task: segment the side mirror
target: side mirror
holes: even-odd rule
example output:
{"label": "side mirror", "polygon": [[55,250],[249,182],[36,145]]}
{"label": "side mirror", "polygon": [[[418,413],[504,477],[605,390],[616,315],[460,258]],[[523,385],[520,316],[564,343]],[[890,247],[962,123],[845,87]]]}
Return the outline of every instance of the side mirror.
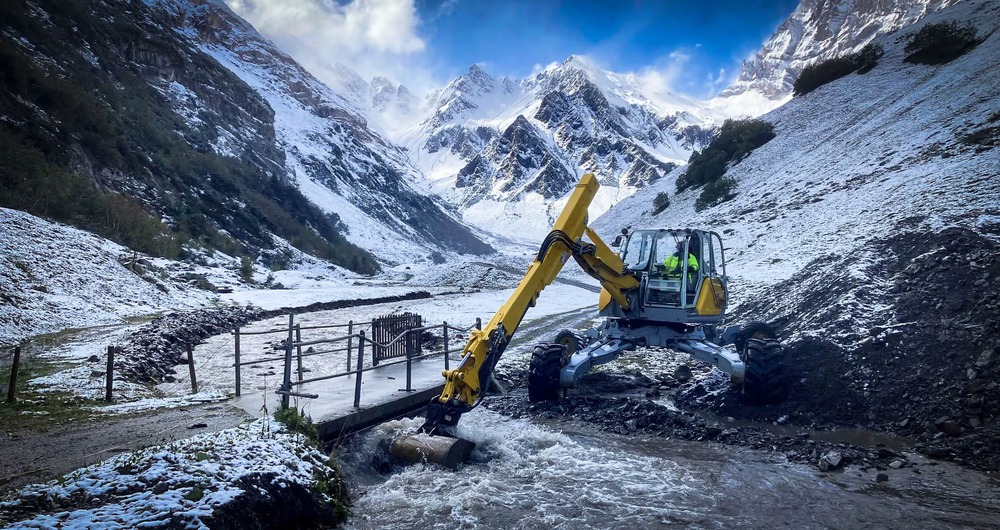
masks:
{"label": "side mirror", "polygon": [[622,242],[623,236],[619,235],[613,240],[610,246],[614,248],[616,248],[620,247]]}

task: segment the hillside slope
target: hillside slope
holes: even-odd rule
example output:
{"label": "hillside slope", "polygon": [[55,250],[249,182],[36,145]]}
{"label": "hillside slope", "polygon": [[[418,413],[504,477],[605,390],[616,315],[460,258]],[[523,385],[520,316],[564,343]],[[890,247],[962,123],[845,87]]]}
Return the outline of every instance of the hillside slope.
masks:
{"label": "hillside slope", "polygon": [[738,79],[719,94],[712,104],[748,114],[758,115],[778,107],[791,96],[793,83],[804,67],[817,62],[857,51],[877,37],[910,25],[927,15],[954,4],[961,0],[896,0],[885,2],[871,2],[855,0],[803,0],[754,55],[743,63]]}
{"label": "hillside slope", "polygon": [[492,249],[432,198],[419,194],[407,182],[414,172],[399,149],[370,128],[343,100],[237,18],[222,0],[176,0],[68,2],[5,2],[0,10],[0,81],[0,204],[78,226],[143,252],[177,258],[199,246],[259,259],[262,265],[284,266],[283,240],[301,250],[358,272],[372,273],[383,263],[396,263],[436,251],[482,254]]}
{"label": "hillside slope", "polygon": [[[264,257],[276,249],[274,236],[293,242],[299,248],[361,272],[373,272],[378,266],[370,254],[346,241],[338,218],[313,206],[285,179],[283,154],[274,144],[273,111],[267,102],[209,56],[194,50],[186,39],[164,26],[157,13],[141,2],[38,2],[5,2],[0,10],[0,189],[0,204],[74,224],[145,252],[174,257],[182,256],[191,246],[204,246],[229,253]],[[175,98],[203,103],[190,114],[179,112],[170,104]]]}
{"label": "hillside slope", "polygon": [[[1000,5],[983,0],[969,0],[929,17],[906,30],[879,38],[886,51],[874,71],[837,80],[762,117],[773,124],[778,136],[727,171],[738,183],[737,198],[695,214],[693,206],[697,189],[680,193],[661,215],[650,216],[652,199],[658,192],[672,192],[679,171],[614,207],[596,222],[600,234],[610,236],[624,226],[706,227],[721,233],[728,247],[728,269],[736,307],[731,320],[765,320],[774,322],[793,357],[793,397],[783,406],[748,412],[768,417],[790,414],[795,422],[857,425],[919,437],[928,453],[971,458],[1000,428],[1000,304],[983,292],[1000,278],[1000,153],[996,131],[1000,130],[1000,89],[993,76],[1000,50]],[[953,19],[974,24],[985,41],[965,55],[945,65],[931,66],[903,63],[903,49],[911,34],[927,24]],[[726,415],[736,409],[733,396],[723,393],[706,399],[707,405]],[[1000,467],[1000,455],[993,451],[976,464],[993,469]]]}
{"label": "hillside slope", "polygon": [[[166,24],[190,38],[196,49],[210,56],[245,83],[273,109],[273,148],[283,155],[282,170],[309,200],[327,212],[336,213],[348,240],[395,264],[435,249],[476,254],[490,253],[491,248],[433,199],[417,192],[409,184],[415,172],[400,149],[371,128],[352,103],[323,84],[234,13],[220,0],[149,0],[151,5],[166,16]],[[213,110],[189,98],[175,98],[173,102],[180,113],[197,116]]]}

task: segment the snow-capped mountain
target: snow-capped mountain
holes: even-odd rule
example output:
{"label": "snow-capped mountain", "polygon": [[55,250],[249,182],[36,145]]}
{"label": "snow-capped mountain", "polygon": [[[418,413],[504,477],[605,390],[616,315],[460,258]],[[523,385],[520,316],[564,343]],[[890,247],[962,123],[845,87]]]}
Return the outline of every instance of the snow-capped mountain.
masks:
{"label": "snow-capped mountain", "polygon": [[324,64],[315,65],[310,71],[329,87],[336,96],[344,98],[355,113],[365,117],[369,123],[380,131],[389,133],[397,131],[419,121],[422,101],[403,84],[398,84],[383,76],[377,76],[368,81],[351,68],[340,63]]}
{"label": "snow-capped mountain", "polygon": [[954,4],[962,0],[898,0],[880,1],[850,0],[803,0],[798,6],[754,55],[743,63],[739,78],[722,92],[712,103],[714,107],[729,109],[733,114],[758,115],[773,109],[786,102],[791,95],[793,83],[804,67],[820,61],[857,51],[877,37],[910,25],[927,15]]}
{"label": "snow-capped mountain", "polygon": [[464,220],[478,226],[533,240],[544,234],[567,195],[583,172],[599,174],[605,187],[595,206],[600,212],[637,189],[653,182],[687,160],[693,150],[707,143],[713,127],[725,117],[709,110],[701,102],[671,93],[648,93],[636,75],[606,72],[584,58],[573,56],[560,64],[553,65],[525,79],[495,78],[477,65],[430,96],[430,113],[421,123],[394,136],[407,150],[409,159],[428,179],[428,191],[441,195],[461,208]]}
{"label": "snow-capped mountain", "polygon": [[[356,77],[350,99],[334,92],[260,35],[253,27],[233,13],[222,0],[151,0],[153,5],[168,14],[176,29],[191,38],[197,47],[234,73],[261,96],[273,110],[274,143],[285,155],[284,170],[309,199],[326,211],[335,212],[344,224],[350,241],[390,261],[399,261],[425,254],[427,246],[462,252],[482,253],[489,251],[488,247],[432,199],[417,192],[408,183],[414,171],[399,148],[371,128],[355,107],[369,104],[384,110],[390,105],[406,105],[410,97],[408,90],[378,78],[369,84]],[[200,102],[181,91],[186,96],[173,99],[179,113],[201,112]],[[345,79],[352,79],[346,68],[337,67]]]}

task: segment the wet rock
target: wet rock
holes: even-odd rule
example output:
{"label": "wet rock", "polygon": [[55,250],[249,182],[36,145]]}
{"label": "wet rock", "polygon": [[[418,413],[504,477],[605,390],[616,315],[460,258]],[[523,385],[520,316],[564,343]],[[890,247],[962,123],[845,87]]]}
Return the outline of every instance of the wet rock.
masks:
{"label": "wet rock", "polygon": [[91,363],[99,362],[100,361],[100,357],[96,355],[91,355],[88,359],[87,361]]}
{"label": "wet rock", "polygon": [[823,472],[834,470],[840,467],[843,462],[843,458],[840,452],[833,451],[829,451],[822,456],[816,466]]}
{"label": "wet rock", "polygon": [[952,454],[952,450],[946,447],[938,446],[933,446],[925,448],[925,453],[928,457],[932,458],[941,459],[950,457]]}
{"label": "wet rock", "polygon": [[191,429],[195,429],[206,428],[208,424],[201,422],[190,425],[186,428]]}
{"label": "wet rock", "polygon": [[693,374],[691,370],[687,365],[681,364],[674,370],[673,375],[674,379],[682,383],[689,381],[693,378]]}
{"label": "wet rock", "polygon": [[955,437],[962,435],[962,427],[956,421],[950,420],[940,425],[939,428],[946,434],[950,436]]}
{"label": "wet rock", "polygon": [[875,478],[875,482],[878,483],[886,482],[889,480],[889,476],[885,473],[878,473]]}
{"label": "wet rock", "polygon": [[887,459],[889,458],[898,457],[899,455],[894,451],[885,447],[881,447],[877,449],[877,454],[879,458],[883,458]]}

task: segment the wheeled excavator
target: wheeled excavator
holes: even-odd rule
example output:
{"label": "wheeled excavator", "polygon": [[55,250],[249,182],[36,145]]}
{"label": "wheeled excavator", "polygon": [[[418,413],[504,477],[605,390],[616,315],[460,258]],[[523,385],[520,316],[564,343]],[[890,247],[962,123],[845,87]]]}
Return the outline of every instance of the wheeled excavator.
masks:
{"label": "wheeled excavator", "polygon": [[460,418],[483,401],[492,372],[525,314],[570,258],[602,284],[597,307],[604,322],[582,334],[561,332],[553,342],[534,347],[528,373],[528,394],[531,401],[558,400],[594,366],[610,362],[626,351],[646,347],[669,347],[687,352],[694,359],[712,365],[729,375],[745,403],[760,404],[783,400],[787,390],[783,367],[784,353],[771,328],[760,321],[722,327],[728,301],[725,253],[721,237],[715,232],[693,229],[624,229],[611,245],[621,250],[615,253],[588,225],[587,210],[600,185],[591,173],[583,175],[514,293],[481,330],[472,330],[459,365],[443,372],[445,383],[442,393],[429,403],[421,432],[433,436],[393,442],[391,453],[402,460],[428,460],[454,467],[471,453],[472,443],[452,436]]}

